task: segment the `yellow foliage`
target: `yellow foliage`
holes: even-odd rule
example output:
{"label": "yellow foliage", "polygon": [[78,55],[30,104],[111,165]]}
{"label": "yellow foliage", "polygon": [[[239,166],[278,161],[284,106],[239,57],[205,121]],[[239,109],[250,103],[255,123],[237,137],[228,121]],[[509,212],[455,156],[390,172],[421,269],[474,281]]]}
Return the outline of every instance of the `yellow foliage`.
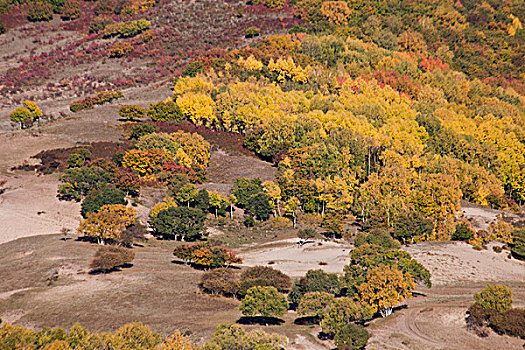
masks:
{"label": "yellow foliage", "polygon": [[516,32],[519,30],[523,29],[523,26],[519,18],[512,14],[508,16],[512,21],[512,23],[508,25],[508,27],[507,31],[510,36],[515,36]]}
{"label": "yellow foliage", "polygon": [[134,222],[135,218],[135,210],[119,204],[103,205],[98,213],[88,213],[87,218],[82,220],[77,230],[78,233],[89,237],[95,237],[101,242],[108,240],[120,241],[120,235],[126,228]]}
{"label": "yellow foliage", "polygon": [[163,343],[160,346],[160,350],[199,350],[200,348],[194,345],[185,337],[178,331],[170,337],[165,339]]}
{"label": "yellow foliage", "polygon": [[373,314],[379,311],[387,315],[392,308],[408,298],[412,297],[411,291],[415,288],[415,284],[409,272],[404,274],[395,265],[390,267],[385,265],[382,265],[371,270],[367,276],[366,281],[359,286],[358,291],[360,300],[370,306]]}
{"label": "yellow foliage", "polygon": [[176,102],[184,116],[191,120],[195,125],[200,126],[204,125],[208,127],[214,126],[217,122],[217,119],[214,110],[215,103],[208,94],[201,93],[187,92],[177,98]]}
{"label": "yellow foliage", "polygon": [[162,170],[162,166],[166,161],[175,159],[171,152],[164,149],[134,149],[125,153],[122,160],[123,167],[130,168],[135,171],[141,176],[155,174]]}
{"label": "yellow foliage", "polygon": [[169,196],[164,198],[161,202],[156,203],[152,208],[149,214],[150,217],[157,217],[160,211],[165,210],[171,207],[176,207],[178,206],[176,200],[172,197]]}
{"label": "yellow foliage", "polygon": [[296,82],[305,84],[308,80],[308,75],[307,70],[302,68],[298,65],[296,65],[292,58],[288,57],[287,59],[279,58],[275,61],[271,58],[267,67],[271,71],[278,73],[277,79],[280,83],[284,83],[285,81],[290,80]]}
{"label": "yellow foliage", "polygon": [[211,92],[213,88],[213,84],[206,79],[198,76],[199,77],[182,77],[178,79],[176,83],[173,91],[173,95],[176,96],[191,92],[192,93],[198,93],[207,94]]}
{"label": "yellow foliage", "polygon": [[264,66],[264,64],[256,59],[253,55],[250,55],[246,60],[242,57],[239,58],[237,62],[238,65],[249,71],[260,71]]}
{"label": "yellow foliage", "polygon": [[490,224],[489,228],[494,237],[495,240],[505,243],[512,243],[512,232],[514,228],[510,223],[505,222],[501,216],[497,216],[497,221]]}
{"label": "yellow foliage", "polygon": [[211,146],[202,136],[196,133],[187,133],[180,131],[170,134],[171,138],[178,144],[182,146],[177,151],[175,158],[180,165],[187,167],[204,169],[207,168],[209,162]]}
{"label": "yellow foliage", "polygon": [[346,25],[351,14],[351,10],[350,9],[345,1],[324,1],[321,6],[321,11],[322,13],[332,25],[336,25],[337,26],[342,25]]}

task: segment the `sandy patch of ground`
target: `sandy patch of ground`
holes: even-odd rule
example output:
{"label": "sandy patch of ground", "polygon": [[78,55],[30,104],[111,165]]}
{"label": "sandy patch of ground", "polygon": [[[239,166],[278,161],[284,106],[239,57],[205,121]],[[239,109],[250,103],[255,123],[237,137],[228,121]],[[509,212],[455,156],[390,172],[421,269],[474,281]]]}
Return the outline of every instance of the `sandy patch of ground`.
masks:
{"label": "sandy patch of ground", "polygon": [[523,214],[516,214],[494,209],[465,201],[461,201],[461,208],[460,212],[464,218],[470,221],[473,227],[477,230],[488,230],[491,223],[497,222],[498,216],[504,216],[511,219],[513,221],[517,221],[522,219]]}
{"label": "sandy patch of ground", "polygon": [[510,281],[525,281],[525,262],[514,259],[507,259],[508,251],[504,251],[500,253],[494,252],[491,248],[494,244],[490,244],[487,250],[477,251],[473,249],[471,245],[463,242],[426,242],[402,248],[431,271],[432,277],[432,282],[435,286],[466,282],[497,281],[505,280]]}
{"label": "sandy patch of ground", "polygon": [[[314,242],[301,246],[297,244],[300,239],[288,239],[269,243],[252,246],[247,250],[245,249],[240,255],[242,256],[244,265],[249,266],[261,265],[274,267],[293,277],[299,277],[304,275],[308,270],[315,269],[321,269],[327,272],[336,273],[342,273],[345,265],[349,263],[349,253],[352,246],[344,243],[338,243],[330,241],[314,240]],[[268,263],[273,261],[273,265]]]}
{"label": "sandy patch of ground", "polygon": [[58,180],[56,176],[37,176],[31,173],[21,173],[15,176],[0,177],[7,180],[5,193],[0,196],[0,244],[22,237],[45,234],[59,233],[62,229],[75,230],[80,219],[80,204],[75,202],[59,201],[56,197]]}

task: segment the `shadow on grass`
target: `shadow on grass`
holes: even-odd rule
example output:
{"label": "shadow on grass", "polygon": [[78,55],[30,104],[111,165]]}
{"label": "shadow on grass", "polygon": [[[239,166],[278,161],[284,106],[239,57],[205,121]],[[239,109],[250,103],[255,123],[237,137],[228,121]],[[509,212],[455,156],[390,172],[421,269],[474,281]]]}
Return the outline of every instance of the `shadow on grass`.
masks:
{"label": "shadow on grass", "polygon": [[306,316],[304,317],[299,317],[294,320],[294,324],[299,325],[319,325],[320,319],[319,317],[315,316]]}
{"label": "shadow on grass", "polygon": [[280,325],[284,323],[285,323],[285,321],[281,319],[275,317],[253,316],[241,316],[236,322],[236,323],[244,325],[261,325],[265,326],[270,325]]}
{"label": "shadow on grass", "polygon": [[122,271],[123,268],[130,268],[134,265],[131,263],[125,263],[125,264],[111,268],[112,269],[100,269],[90,270],[87,274],[94,275],[108,274],[113,272]]}

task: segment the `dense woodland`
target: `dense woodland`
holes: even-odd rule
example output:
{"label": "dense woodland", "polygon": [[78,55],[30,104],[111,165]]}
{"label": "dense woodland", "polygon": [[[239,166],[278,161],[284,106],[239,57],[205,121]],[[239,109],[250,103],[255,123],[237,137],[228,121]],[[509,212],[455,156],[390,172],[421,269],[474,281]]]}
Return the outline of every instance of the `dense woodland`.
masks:
{"label": "dense woodland", "polygon": [[[160,239],[186,242],[175,247],[174,256],[196,268],[205,270],[200,287],[205,293],[240,299],[242,315],[276,321],[291,308],[321,326],[323,336],[333,340],[338,348],[363,349],[369,337],[365,323],[375,317],[387,317],[397,305],[410,298],[417,284],[431,288],[430,272],[400,248],[404,244],[434,240],[461,240],[480,250],[491,241],[503,242],[512,258],[525,259],[525,231],[500,218],[485,230],[476,230],[460,214],[460,200],[518,213],[525,199],[525,32],[521,20],[525,20],[525,2],[517,0],[460,1],[392,1],[252,0],[238,7],[238,15],[260,11],[293,16],[276,35],[260,35],[268,32],[264,25],[247,27],[245,37],[256,40],[243,48],[203,50],[185,60],[184,70],[165,72],[159,59],[159,70],[173,80],[172,96],[147,106],[122,105],[117,116],[125,125],[128,141],[103,155],[97,155],[92,144],[67,150],[67,162],[56,167],[63,171],[57,197],[82,202],[79,235],[102,245],[90,267],[99,274],[130,266],[134,256],[131,247],[149,233]],[[232,250],[208,242],[206,225],[222,221],[250,227],[270,225],[295,228],[301,241],[321,236],[347,239],[356,245],[342,277],[313,269],[297,282],[269,267],[253,267],[238,273],[229,267],[243,262]],[[158,34],[152,15],[161,2],[126,0],[9,2],[0,2],[1,19],[16,9],[25,9],[29,21],[49,21],[56,12],[64,21],[81,21],[87,15],[93,39],[112,40],[104,54],[114,60],[134,59],[133,53],[149,51],[153,57]],[[179,333],[166,339],[139,324],[125,326],[115,334],[90,334],[78,325],[68,333],[62,330],[34,332],[6,324],[0,328],[0,339],[8,339],[6,349],[18,339],[26,339],[28,349],[110,348],[119,349],[194,349]],[[228,194],[203,189],[212,149],[202,130],[238,139],[246,150],[273,164],[278,173],[272,182],[238,177]],[[504,286],[487,286],[470,309],[469,326],[481,335],[485,326],[513,336],[525,337],[522,309],[511,309],[512,292]],[[278,335],[248,332],[235,325],[222,325],[203,349],[280,349],[286,340]],[[140,222],[128,202],[140,197],[142,187],[165,187],[167,196],[151,208],[147,222]],[[124,94],[116,88],[112,91],[98,91],[70,104],[71,114],[123,98]],[[44,114],[35,101],[26,101],[11,113],[12,122],[29,129]],[[131,348],[127,345],[136,329],[145,344]],[[503,296],[511,301],[502,307],[486,300]],[[2,91],[18,90],[18,85],[5,83]],[[198,132],[183,131],[189,122]],[[0,21],[0,34],[7,29]]]}

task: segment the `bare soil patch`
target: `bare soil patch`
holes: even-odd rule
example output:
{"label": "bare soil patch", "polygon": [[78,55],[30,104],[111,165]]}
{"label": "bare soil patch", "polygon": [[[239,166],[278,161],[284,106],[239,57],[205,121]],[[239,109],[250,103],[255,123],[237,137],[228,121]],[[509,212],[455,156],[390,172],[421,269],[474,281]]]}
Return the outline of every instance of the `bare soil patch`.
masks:
{"label": "bare soil patch", "polygon": [[302,277],[308,270],[315,269],[321,269],[326,272],[337,273],[343,273],[343,267],[349,263],[349,253],[352,248],[352,246],[343,242],[339,243],[329,241],[315,240],[311,243],[301,246],[297,243],[299,239],[294,238],[262,244],[258,244],[247,247],[243,249],[241,254],[244,264],[248,266],[254,266],[258,265],[269,266],[280,270],[292,277]]}
{"label": "bare soil patch", "polygon": [[57,176],[37,176],[33,173],[17,172],[17,176],[0,176],[0,179],[7,179],[6,192],[0,196],[0,244],[22,237],[38,235],[59,233],[63,229],[74,231],[78,225],[80,217],[80,203],[60,201],[56,198],[58,180]]}
{"label": "bare soil patch", "polygon": [[504,251],[500,253],[495,252],[490,248],[495,244],[489,244],[488,250],[476,251],[469,244],[462,242],[424,242],[404,248],[402,248],[408,252],[417,260],[430,270],[432,277],[432,281],[433,285],[437,286],[461,283],[476,282],[483,282],[487,281],[491,282],[506,281],[525,281],[525,262],[508,258],[508,251]]}

